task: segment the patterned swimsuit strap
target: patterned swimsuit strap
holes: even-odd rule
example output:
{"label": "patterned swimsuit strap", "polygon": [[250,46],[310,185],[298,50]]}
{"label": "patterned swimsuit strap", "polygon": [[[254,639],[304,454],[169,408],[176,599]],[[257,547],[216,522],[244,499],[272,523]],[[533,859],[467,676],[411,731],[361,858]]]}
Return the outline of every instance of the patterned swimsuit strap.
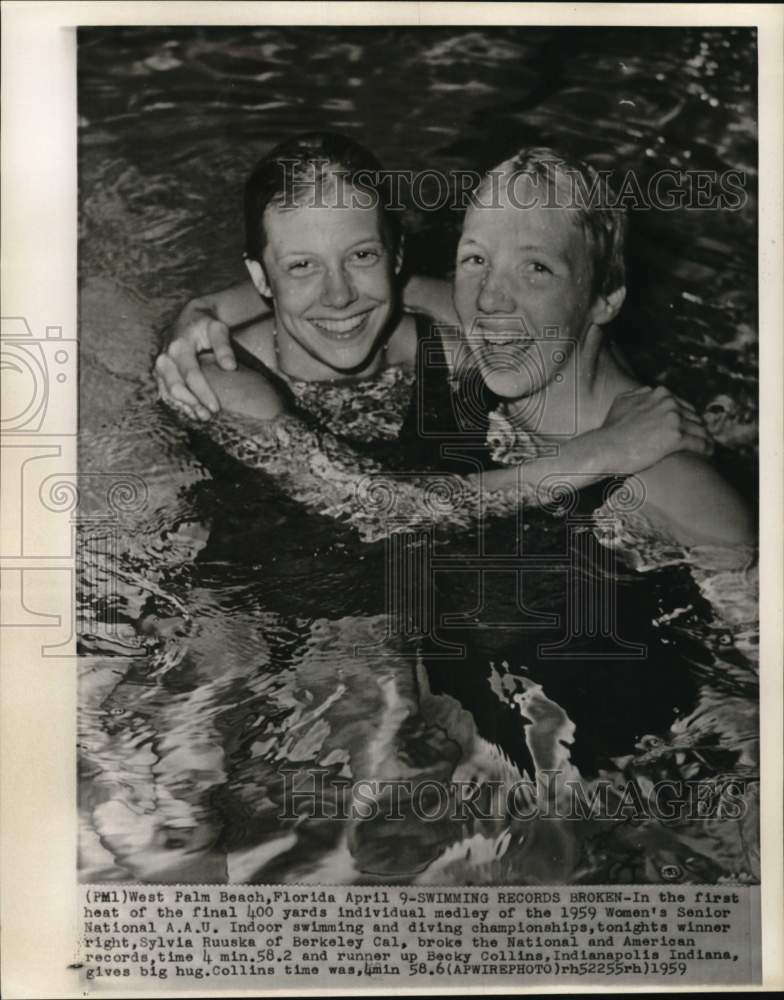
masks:
{"label": "patterned swimsuit strap", "polygon": [[285,401],[287,411],[302,418],[313,429],[326,429],[342,437],[360,444],[394,440],[398,435],[410,404],[415,373],[401,364],[388,365],[373,375],[353,382],[307,381],[288,376],[272,368],[233,339],[238,363],[261,374],[279,389]]}
{"label": "patterned swimsuit strap", "polygon": [[[292,384],[309,385],[307,381],[291,376],[285,376],[269,366],[257,356],[253,354],[238,341],[234,336],[230,336],[230,341],[238,363],[242,366],[257,372],[272,380],[277,387],[283,387],[291,398],[295,398],[292,388]],[[429,328],[427,318],[416,315],[418,341]],[[373,375],[359,380],[358,384],[379,380],[387,369],[401,367],[398,365],[389,365]],[[327,383],[317,382],[313,385],[322,385]],[[340,382],[329,383],[340,386]],[[424,321],[424,325],[420,325],[420,319]]]}

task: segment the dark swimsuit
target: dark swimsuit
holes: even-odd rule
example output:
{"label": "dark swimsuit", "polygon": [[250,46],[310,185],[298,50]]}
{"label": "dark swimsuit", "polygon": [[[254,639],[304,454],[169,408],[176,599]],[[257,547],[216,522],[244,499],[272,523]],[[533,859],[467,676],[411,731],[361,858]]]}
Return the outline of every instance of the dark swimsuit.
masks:
{"label": "dark swimsuit", "polygon": [[[454,461],[442,455],[442,443],[460,436],[458,414],[460,404],[452,384],[441,338],[427,317],[418,314],[414,316],[417,338],[417,356],[414,370],[398,364],[389,366],[376,375],[350,383],[331,384],[290,379],[276,372],[232,337],[232,343],[238,363],[265,376],[287,401],[286,409],[312,427],[326,429],[361,453],[370,455],[386,466],[413,472],[436,471],[454,467]],[[466,471],[464,463],[458,471]]]}
{"label": "dark swimsuit", "polygon": [[[287,493],[262,465],[251,469],[229,454],[210,438],[208,428],[191,427],[192,445],[214,479],[203,487],[214,527],[198,561],[237,567],[273,564],[281,590],[292,586],[283,579],[300,574],[333,575],[335,579],[323,615],[349,608],[357,614],[375,614],[384,610],[384,542],[369,545],[360,541],[353,526],[312,509],[304,516],[299,502]],[[458,410],[441,339],[426,317],[415,316],[418,349],[415,369],[392,365],[373,378],[346,384],[307,383],[286,379],[235,341],[237,363],[266,377],[286,400],[286,411],[310,431],[327,431],[357,454],[358,462],[364,456],[393,472],[412,474],[450,470],[462,473],[473,471],[462,462],[442,453],[442,442],[459,438]],[[298,454],[295,440],[291,453],[273,457],[274,461],[309,461],[309,455]],[[348,591],[361,576],[364,581],[351,596]],[[305,605],[309,588],[303,587],[299,593]]]}
{"label": "dark swimsuit", "polygon": [[[649,644],[645,659],[601,659],[601,637],[578,636],[567,660],[540,655],[541,646],[561,640],[568,598],[569,575],[533,568],[519,577],[523,590],[518,595],[513,574],[492,572],[481,577],[474,568],[478,534],[472,532],[451,537],[448,551],[455,556],[455,569],[435,574],[429,583],[435,624],[456,616],[467,624],[434,627],[441,641],[462,644],[466,655],[443,658],[425,636],[421,653],[433,692],[453,695],[472,713],[481,734],[501,747],[506,755],[530,773],[532,766],[518,709],[499,700],[489,677],[490,663],[508,663],[509,669],[542,684],[547,695],[563,707],[578,729],[572,759],[585,774],[595,773],[613,754],[628,753],[636,735],[665,730],[673,718],[673,706],[689,706],[694,696],[694,680],[672,648],[662,646],[651,624],[656,615],[656,592],[639,581],[623,584],[624,570],[619,562],[618,616],[621,638]],[[344,407],[340,391],[331,395],[326,414],[321,393],[331,394],[326,386],[301,390],[236,343],[238,363],[269,378],[286,399],[292,413],[312,428],[328,427],[334,435],[393,470],[465,473],[497,466],[486,440],[493,400],[480,386],[453,387],[441,340],[424,317],[416,317],[418,351],[416,373],[403,369],[352,385],[346,396],[356,395],[368,405]],[[303,516],[296,502],[279,491],[268,476],[261,491],[241,485],[243,476],[260,474],[235,464],[239,480],[232,500],[214,517],[215,526],[199,562],[252,566],[251,579],[258,580],[259,604],[287,618],[296,613],[301,619],[379,614],[388,611],[386,545],[358,543],[353,529],[319,513]],[[568,548],[564,521],[527,507],[521,519],[505,518],[480,525],[483,552],[509,553],[523,537],[526,553],[561,554]],[[573,515],[590,515],[622,478],[600,482],[579,492]],[[397,405],[406,386],[410,403],[388,408],[372,387],[385,378]],[[553,626],[524,627],[533,614],[558,618]],[[483,606],[475,625],[466,616],[471,608]],[[372,424],[380,409],[382,431],[374,434]],[[466,550],[466,570],[460,570],[460,551]]]}

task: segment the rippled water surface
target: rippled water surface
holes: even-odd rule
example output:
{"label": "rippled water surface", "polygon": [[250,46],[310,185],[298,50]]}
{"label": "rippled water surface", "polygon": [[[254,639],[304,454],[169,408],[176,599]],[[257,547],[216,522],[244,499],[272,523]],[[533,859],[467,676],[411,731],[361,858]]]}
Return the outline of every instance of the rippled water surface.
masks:
{"label": "rippled water surface", "polygon": [[[525,143],[566,145],[596,163],[636,169],[643,178],[660,168],[745,171],[748,202],[741,211],[638,212],[633,215],[629,298],[615,333],[644,378],[664,382],[699,406],[719,442],[718,461],[750,501],[755,497],[757,428],[755,39],[748,30],[262,29],[89,29],[80,37],[80,471],[83,475],[80,704],[82,874],[86,880],[511,883],[757,880],[756,580],[748,558],[707,551],[686,554],[633,530],[612,570],[620,579],[621,634],[648,647],[644,662],[581,659],[544,663],[513,622],[521,607],[502,580],[490,592],[488,626],[454,632],[469,648],[468,666],[385,640],[384,549],[247,482],[216,484],[154,397],[149,372],[163,330],[186,298],[242,278],[239,208],[242,182],[251,164],[279,139],[306,129],[334,128],[367,142],[389,169],[478,168]],[[401,800],[399,821],[383,822],[356,811],[335,819],[342,784],[362,779],[469,783],[486,806],[495,790],[556,770],[590,793],[603,780],[621,796],[664,779],[699,782],[710,806],[700,819],[527,819],[490,808],[425,820],[423,802]],[[447,219],[408,211],[410,269],[445,275],[451,263]],[[552,574],[527,575],[523,606],[539,614],[562,610],[564,593]],[[562,525],[531,514],[527,535],[543,551],[564,550]],[[438,589],[443,606],[465,612],[476,599],[474,582],[455,578]],[[99,519],[107,482],[123,482],[113,530]],[[309,790],[322,815],[292,815],[290,789]]]}

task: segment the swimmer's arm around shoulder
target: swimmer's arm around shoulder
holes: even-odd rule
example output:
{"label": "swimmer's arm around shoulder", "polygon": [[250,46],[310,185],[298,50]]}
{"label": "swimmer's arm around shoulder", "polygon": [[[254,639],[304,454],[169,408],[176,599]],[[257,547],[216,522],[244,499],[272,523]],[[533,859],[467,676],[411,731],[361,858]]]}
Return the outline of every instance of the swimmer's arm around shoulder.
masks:
{"label": "swimmer's arm around shoulder", "polygon": [[453,303],[451,284],[446,280],[413,274],[407,281],[403,289],[403,305],[407,310],[423,313],[439,324],[450,326],[459,326],[459,321]]}
{"label": "swimmer's arm around shoulder", "polygon": [[616,396],[601,426],[559,442],[557,456],[528,460],[518,471],[513,467],[485,474],[485,487],[504,489],[511,477],[526,484],[525,500],[546,501],[546,487],[565,486],[580,489],[606,477],[626,476],[658,467],[669,457],[679,456],[687,464],[690,457],[699,459],[712,451],[712,444],[703,424],[690,404],[674,396],[664,387],[651,388],[640,386]]}
{"label": "swimmer's arm around shoulder", "polygon": [[[251,281],[247,279],[228,288],[191,299],[183,308],[169,332],[164,349],[157,358],[154,367],[159,396],[165,403],[179,407],[193,419],[206,420],[220,410],[219,400],[201,369],[201,354],[210,352],[221,369],[232,372],[237,366],[230,339],[230,329],[248,324],[270,313]],[[408,309],[423,312],[440,324],[452,326],[457,324],[449,283],[437,279],[413,275],[404,288],[404,304]]]}
{"label": "swimmer's arm around shoulder", "polygon": [[642,511],[654,521],[659,522],[683,545],[755,545],[756,539],[753,518],[745,503],[706,458],[684,451],[671,455],[638,475],[645,489],[645,499]]}
{"label": "swimmer's arm around shoulder", "polygon": [[551,500],[550,491],[564,487],[579,490],[617,473],[619,468],[614,450],[606,446],[605,438],[601,431],[591,431],[559,443],[557,455],[530,459],[519,465],[510,465],[483,471],[481,475],[473,474],[470,478],[485,492],[491,494],[504,493],[510,498],[517,494],[519,503],[535,507]]}
{"label": "swimmer's arm around shoulder", "polygon": [[229,328],[245,324],[269,312],[249,279],[230,288],[193,299],[187,303],[173,324],[163,351],[157,358],[154,366],[159,396],[166,403],[188,410],[191,417],[204,420],[219,410],[218,400],[205,378],[200,365],[200,354],[210,352],[219,366],[228,372],[237,366],[230,340]]}
{"label": "swimmer's arm around shoulder", "polygon": [[[285,403],[273,385],[258,373],[250,371],[226,372],[209,362],[204,372],[224,409],[248,418],[258,426],[259,442],[271,446],[257,453],[268,458],[253,464],[268,471],[299,496],[310,496],[315,506],[354,524],[367,541],[383,537],[390,529],[390,519],[383,514],[376,517],[366,491],[381,480],[394,499],[396,527],[410,515],[414,524],[424,516],[445,527],[465,528],[485,514],[506,514],[523,504],[537,506],[551,499],[549,487],[569,486],[579,489],[619,471],[638,472],[647,493],[644,511],[655,520],[664,519],[671,533],[685,544],[748,544],[754,541],[751,518],[739,498],[705,458],[681,450],[649,466],[648,455],[635,457],[647,467],[640,473],[640,465],[618,461],[617,448],[607,448],[606,432],[592,431],[560,444],[558,456],[534,459],[519,466],[510,466],[464,477],[446,476],[469,487],[451,491],[454,500],[433,505],[432,497],[445,495],[442,488],[433,493],[433,485],[444,486],[444,474],[424,474],[408,481],[386,476],[379,466],[330,433],[306,427],[298,417],[285,413]],[[285,443],[297,441],[297,456]],[[281,461],[280,441],[284,442],[286,461]]]}
{"label": "swimmer's arm around shoulder", "polygon": [[[444,529],[467,529],[486,516],[510,515],[522,504],[537,506],[550,500],[547,477],[553,477],[553,485],[570,484],[578,489],[606,475],[605,451],[600,445],[592,446],[593,434],[562,445],[558,457],[535,459],[522,466],[511,466],[463,476],[436,472],[401,478],[380,467],[375,461],[327,431],[308,426],[296,415],[285,411],[285,404],[272,384],[256,372],[242,370],[229,374],[210,362],[204,372],[229,419],[219,417],[204,426],[205,431],[233,457],[273,476],[282,488],[313,509],[351,523],[366,541],[377,541],[406,523],[419,524],[423,518]],[[379,487],[390,505],[379,510],[375,492]],[[231,413],[250,420],[231,421]]]}
{"label": "swimmer's arm around shoulder", "polygon": [[459,347],[461,340],[459,319],[454,308],[451,283],[440,279],[418,275],[411,275],[403,289],[403,305],[407,310],[424,314],[430,319],[433,325],[440,333],[445,351],[446,362],[450,370],[454,371],[460,354]]}
{"label": "swimmer's arm around shoulder", "polygon": [[172,340],[176,336],[178,327],[185,320],[186,324],[201,316],[207,316],[231,328],[245,324],[267,315],[271,312],[249,278],[227,288],[192,299],[184,307],[175,324]]}

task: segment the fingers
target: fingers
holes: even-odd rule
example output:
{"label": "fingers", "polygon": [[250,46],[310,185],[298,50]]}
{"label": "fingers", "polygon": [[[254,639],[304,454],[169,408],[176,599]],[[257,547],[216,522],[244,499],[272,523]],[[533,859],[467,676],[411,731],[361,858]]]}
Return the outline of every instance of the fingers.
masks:
{"label": "fingers", "polygon": [[187,386],[192,398],[189,404],[195,411],[199,419],[207,420],[221,409],[219,402],[204,376],[197,356],[191,345],[185,344],[178,346],[172,343],[167,354],[160,355],[156,362],[156,371],[167,385],[170,392],[177,386]]}
{"label": "fingers", "polygon": [[669,442],[669,453],[685,450],[704,455],[710,455],[713,451],[713,441],[700,418],[696,415],[683,408],[673,400],[661,424],[662,442]]}
{"label": "fingers", "polygon": [[215,314],[197,300],[193,300],[185,306],[171,328],[165,349],[174,356],[182,349],[195,353],[211,349],[209,334],[209,324],[216,319]]}
{"label": "fingers", "polygon": [[652,396],[662,402],[670,400],[674,401],[681,409],[687,411],[691,414],[697,414],[697,409],[692,403],[663,386],[657,386],[651,392]]}
{"label": "fingers", "polygon": [[691,403],[674,394],[664,386],[657,386],[653,388],[645,386],[620,394],[618,398],[625,398],[628,402],[628,408],[625,412],[629,414],[636,412],[641,413],[658,414],[663,418],[676,414],[702,422],[696,409]]}
{"label": "fingers", "polygon": [[187,386],[180,369],[168,355],[162,353],[155,361],[155,375],[160,398],[164,401],[186,413],[190,417],[202,420],[209,419],[210,413],[195,394]]}
{"label": "fingers", "polygon": [[156,359],[154,365],[154,370],[159,389],[163,398],[166,398],[172,395],[175,386],[182,384],[182,378],[178,368],[169,356],[165,353],[159,355]]}
{"label": "fingers", "polygon": [[692,414],[687,411],[681,411],[680,416],[684,429],[692,433],[698,433],[705,436],[709,436],[706,428],[702,420],[697,416]]}
{"label": "fingers", "polygon": [[215,394],[209,385],[198,363],[182,371],[185,384],[198,402],[197,412],[202,419],[209,419],[210,415],[218,413],[220,409],[220,404]]}
{"label": "fingers", "polygon": [[648,386],[642,386],[620,393],[618,397],[642,397],[649,396],[652,403],[664,403],[670,400],[674,401],[681,407],[693,413],[697,412],[695,406],[687,400],[674,393],[666,387],[662,385],[658,385],[654,387]]}
{"label": "fingers", "polygon": [[687,451],[709,457],[713,452],[713,441],[707,434],[694,434],[687,432],[681,435],[680,448],[677,450]]}
{"label": "fingers", "polygon": [[686,400],[667,390],[663,387],[657,387],[652,393],[652,397],[655,398],[655,405],[659,406],[666,412],[676,412],[702,423],[702,419],[693,405]]}
{"label": "fingers", "polygon": [[697,410],[695,406],[690,403],[690,402],[675,394],[672,394],[677,403],[684,409],[693,414],[697,414]]}
{"label": "fingers", "polygon": [[694,406],[674,394],[670,396],[674,407],[674,411],[677,415],[682,429],[684,433],[689,433],[705,439],[710,442],[710,447],[712,452],[713,446],[712,439],[708,431],[703,419]]}
{"label": "fingers", "polygon": [[158,391],[160,400],[169,408],[181,414],[189,420],[200,421],[196,408],[188,401],[194,398],[187,391],[184,385],[180,384],[176,385],[170,389],[161,379],[157,378]]}
{"label": "fingers", "polygon": [[681,435],[686,450],[699,450],[700,453],[708,456],[713,454],[714,450],[714,441],[702,425],[696,422],[685,422],[682,428]]}
{"label": "fingers", "polygon": [[227,325],[218,320],[212,320],[208,323],[207,330],[208,338],[217,363],[224,370],[236,370],[236,359],[230,343],[230,335]]}
{"label": "fingers", "polygon": [[647,386],[639,386],[639,387],[622,392],[617,395],[616,399],[627,399],[639,397],[644,397],[652,394],[653,391],[651,387]]}

